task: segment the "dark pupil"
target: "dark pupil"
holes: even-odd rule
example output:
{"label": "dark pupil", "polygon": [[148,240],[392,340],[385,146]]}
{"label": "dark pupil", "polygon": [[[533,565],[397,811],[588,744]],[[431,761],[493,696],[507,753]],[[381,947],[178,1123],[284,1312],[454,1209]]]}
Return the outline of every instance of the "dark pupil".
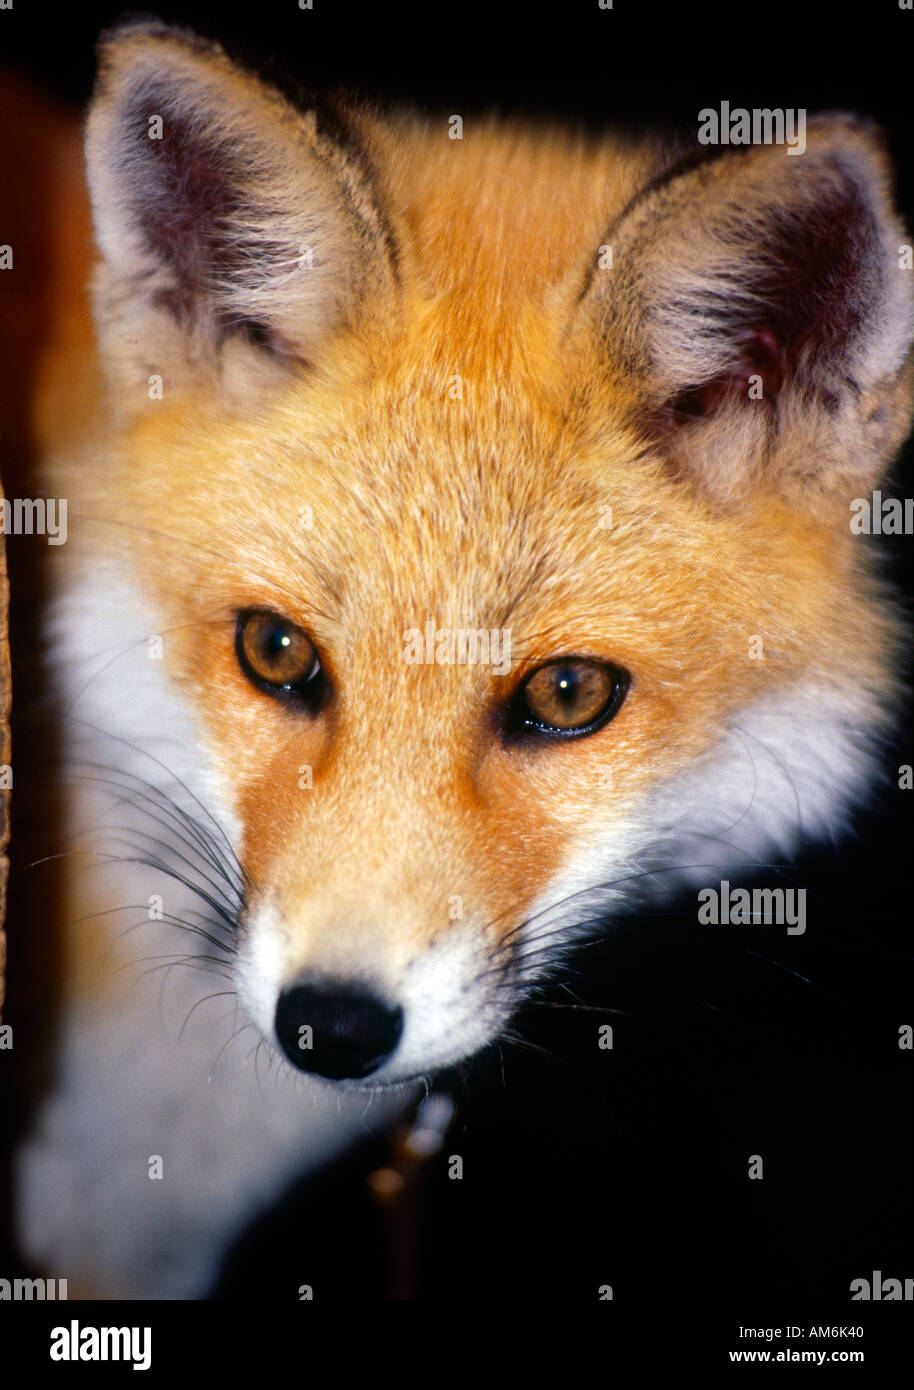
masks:
{"label": "dark pupil", "polygon": [[278,624],[267,630],[264,636],[262,644],[265,658],[271,662],[283,656],[292,644],[292,640],[284,626]]}
{"label": "dark pupil", "polygon": [[556,694],[566,706],[573,704],[579,692],[580,681],[578,673],[571,668],[562,668],[556,673],[554,686]]}

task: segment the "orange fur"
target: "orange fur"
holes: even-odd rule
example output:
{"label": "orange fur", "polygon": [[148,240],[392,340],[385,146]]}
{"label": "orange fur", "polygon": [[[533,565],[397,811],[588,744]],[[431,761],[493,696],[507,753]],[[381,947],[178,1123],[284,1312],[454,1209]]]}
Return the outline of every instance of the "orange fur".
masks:
{"label": "orange fur", "polygon": [[[837,651],[853,652],[858,673],[877,681],[892,629],[873,608],[862,564],[842,510],[822,520],[794,507],[762,479],[724,519],[713,503],[672,477],[627,423],[630,403],[596,355],[569,354],[565,331],[570,307],[599,239],[657,159],[649,150],[488,124],[459,143],[404,121],[390,128],[362,117],[401,254],[402,294],[397,317],[349,331],[328,346],[315,377],[281,384],[254,414],[207,397],[196,376],[166,378],[166,399],[145,412],[109,458],[84,471],[71,516],[89,545],[119,546],[162,612],[170,669],[202,707],[214,755],[237,791],[246,862],[256,883],[270,883],[294,916],[327,855],[339,869],[338,911],[353,914],[364,893],[360,872],[370,863],[378,917],[388,910],[411,950],[447,925],[447,895],[457,892],[505,931],[522,919],[569,848],[607,808],[597,774],[613,769],[610,813],[622,815],[647,784],[688,764],[715,737],[731,712],[766,687],[829,664]],[[488,716],[504,688],[542,661],[569,651],[615,661],[634,672],[633,694],[601,737],[529,752],[503,751],[492,739]],[[324,722],[300,724],[244,680],[233,651],[233,613],[243,606],[275,607],[312,633],[340,689],[340,702]],[[511,627],[517,666],[507,683],[479,670],[404,666],[401,634],[431,617],[441,626]],[[298,790],[298,767],[314,766],[314,793]],[[764,641],[765,661],[748,660],[751,635]],[[601,506],[613,507],[613,529],[600,529]],[[448,398],[453,375],[462,377],[463,400]],[[314,509],[314,529],[301,528],[305,507]]]}
{"label": "orange fur", "polygon": [[[233,1233],[293,1175],[328,1158],[365,1124],[364,1093],[326,1087],[301,1073],[378,1082],[373,1114],[391,1116],[415,1079],[485,1047],[582,926],[615,911],[653,866],[688,878],[789,853],[803,833],[832,833],[878,774],[877,749],[894,711],[900,619],[865,543],[849,529],[849,503],[881,479],[911,420],[913,298],[879,138],[846,116],[810,121],[802,158],[764,147],[692,162],[653,137],[583,136],[552,126],[473,120],[451,141],[446,119],[355,109],[303,113],[194,35],[138,21],[107,36],[86,133],[88,191],[65,179],[57,218],[68,234],[53,286],[59,306],[33,401],[46,492],[69,499],[69,541],[48,556],[52,596],[46,630],[73,783],[66,786],[67,828],[82,853],[64,861],[65,1003],[57,1082],[24,1147],[17,1206],[29,1256],[117,1293],[183,1297],[206,1288]],[[573,739],[541,730],[514,738],[505,723],[531,672],[568,657],[623,668],[631,680],[611,719]],[[235,647],[247,611],[267,610],[303,630],[322,666],[328,698],[312,707],[251,680]],[[406,661],[406,635],[427,626],[510,634],[507,666]],[[360,1027],[399,1012],[402,1032],[369,1036],[348,1069],[299,1057],[296,1035],[318,1009],[335,1046],[333,1007]],[[269,1088],[241,1045],[246,1017],[276,1063]],[[164,1154],[169,1180],[155,1195],[136,1154]],[[226,1010],[213,1029],[193,1037],[211,1006]],[[90,268],[89,204],[100,257]]]}

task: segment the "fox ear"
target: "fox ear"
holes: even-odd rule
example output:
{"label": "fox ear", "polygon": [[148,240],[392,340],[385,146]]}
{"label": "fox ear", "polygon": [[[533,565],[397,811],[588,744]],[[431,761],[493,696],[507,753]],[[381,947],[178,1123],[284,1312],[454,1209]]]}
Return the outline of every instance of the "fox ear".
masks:
{"label": "fox ear", "polygon": [[206,367],[226,373],[226,365],[241,347],[273,366],[309,360],[327,333],[392,290],[394,270],[388,235],[357,152],[324,133],[314,113],[301,114],[274,90],[228,61],[221,49],[185,31],[144,22],[115,29],[101,41],[99,78],[87,123],[87,164],[96,233],[103,260],[95,283],[96,311],[108,361],[118,364],[132,389],[152,373]]}
{"label": "fox ear", "polygon": [[760,474],[801,487],[809,495],[874,480],[905,434],[910,414],[911,380],[906,360],[914,332],[914,288],[907,239],[891,207],[889,163],[871,129],[851,118],[828,117],[810,121],[805,152],[792,157],[783,146],[756,147],[670,170],[634,200],[605,239],[613,247],[612,269],[597,271],[586,294],[586,316],[601,336],[617,370],[634,386],[638,417],[677,469],[696,478],[720,500],[736,497]]}

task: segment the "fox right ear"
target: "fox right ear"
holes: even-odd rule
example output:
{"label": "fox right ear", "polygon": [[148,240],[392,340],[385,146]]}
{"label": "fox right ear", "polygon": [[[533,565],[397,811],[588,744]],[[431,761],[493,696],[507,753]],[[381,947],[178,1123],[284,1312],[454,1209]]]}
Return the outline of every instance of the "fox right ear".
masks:
{"label": "fox right ear", "polygon": [[738,504],[755,481],[799,494],[811,506],[876,483],[909,426],[912,400],[911,344],[914,337],[914,278],[909,267],[909,241],[892,205],[890,168],[879,138],[867,125],[851,118],[825,115],[809,122],[806,150],[795,159],[781,146],[760,145],[674,166],[634,199],[607,235],[615,253],[611,270],[594,275],[578,309],[588,332],[599,335],[605,352],[636,398],[637,419],[676,472],[719,500]]}
{"label": "fox right ear", "polygon": [[108,362],[115,362],[125,375],[118,388],[135,390],[154,373],[223,368],[239,345],[275,367],[310,360],[326,334],[389,298],[396,277],[389,235],[357,151],[325,133],[315,113],[301,113],[273,89],[232,63],[218,47],[182,30],[145,22],[118,27],[101,41],[99,79],[87,124],[87,164],[96,233],[103,259],[95,285],[96,312]]}

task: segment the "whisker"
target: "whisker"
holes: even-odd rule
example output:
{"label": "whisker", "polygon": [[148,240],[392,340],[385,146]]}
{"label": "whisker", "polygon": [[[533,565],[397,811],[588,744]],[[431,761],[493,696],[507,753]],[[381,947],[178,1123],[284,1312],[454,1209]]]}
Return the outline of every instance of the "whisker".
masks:
{"label": "whisker", "polygon": [[203,1004],[214,998],[227,997],[234,995],[235,991],[231,990],[229,991],[220,991],[211,993],[202,997],[195,1002],[189,1010],[180,1030],[178,1037],[178,1044],[182,1041],[185,1030],[194,1012]]}

